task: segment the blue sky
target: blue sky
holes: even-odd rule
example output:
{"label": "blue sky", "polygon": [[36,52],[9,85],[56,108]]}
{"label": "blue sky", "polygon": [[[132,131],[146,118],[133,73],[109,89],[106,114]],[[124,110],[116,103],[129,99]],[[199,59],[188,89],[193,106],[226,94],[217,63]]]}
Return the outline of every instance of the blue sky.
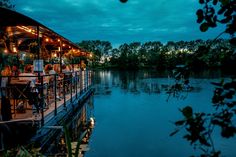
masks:
{"label": "blue sky", "polygon": [[65,37],[74,42],[78,42],[82,40],[106,40],[111,42],[115,47],[123,43],[129,43],[135,41],[145,42],[148,41],[160,41],[164,43],[168,41],[177,41],[184,40],[186,41],[198,39],[211,39],[217,36],[223,29],[221,26],[216,29],[211,29],[205,33],[199,32],[199,26],[196,22],[196,17],[195,13],[197,9],[201,7],[198,3],[198,0],[130,0],[124,4],[119,2],[119,0],[16,0],[12,2],[16,5],[16,11],[35,19]]}

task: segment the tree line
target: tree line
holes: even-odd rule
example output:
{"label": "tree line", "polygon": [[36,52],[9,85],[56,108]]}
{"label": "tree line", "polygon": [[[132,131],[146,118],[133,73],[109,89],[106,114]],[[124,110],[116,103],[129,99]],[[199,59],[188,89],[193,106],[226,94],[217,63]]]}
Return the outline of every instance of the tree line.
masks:
{"label": "tree line", "polygon": [[92,40],[82,41],[77,44],[81,47],[93,53],[93,57],[90,58],[91,62],[90,66],[93,68],[106,68],[129,69],[140,69],[147,68],[160,69],[162,70],[167,69],[171,69],[178,65],[188,65],[189,68],[193,70],[202,70],[212,68],[216,68],[229,69],[232,67],[236,67],[236,55],[232,46],[229,41],[225,39],[209,40],[204,41],[199,39],[200,40],[188,41],[180,41],[176,42],[170,41],[164,44],[159,41],[151,41],[143,43],[139,42],[125,43],[121,45],[117,48],[112,48],[112,44],[108,41]]}

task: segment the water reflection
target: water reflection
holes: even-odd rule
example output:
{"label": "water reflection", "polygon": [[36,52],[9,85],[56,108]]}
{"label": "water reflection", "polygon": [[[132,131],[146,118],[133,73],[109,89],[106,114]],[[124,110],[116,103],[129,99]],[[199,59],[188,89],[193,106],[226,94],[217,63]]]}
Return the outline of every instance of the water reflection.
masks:
{"label": "water reflection", "polygon": [[[95,124],[94,111],[94,96],[91,96],[86,102],[80,111],[74,114],[74,117],[68,121],[66,125],[67,125],[71,140],[72,150],[72,152],[75,152],[76,146],[79,138],[80,144],[80,152],[81,156],[89,150],[89,144],[88,146],[89,140],[91,135]],[[65,133],[64,131],[58,130],[58,133],[48,147],[47,150],[44,150],[44,154],[48,156],[65,156],[67,155],[68,145],[66,144]]]}
{"label": "water reflection", "polygon": [[[190,104],[195,112],[211,112],[213,109],[211,101],[214,88],[215,88],[210,82],[220,81],[220,79],[213,76],[209,76],[206,78],[191,78],[190,82],[194,89],[189,92],[185,99],[178,100],[176,99],[171,99],[167,102],[166,88],[174,82],[166,73],[162,74],[155,71],[138,71],[140,72],[125,71],[121,72],[117,71],[105,71],[99,72],[94,73],[97,77],[102,76],[102,78],[95,78],[95,84],[96,92],[94,104],[96,107],[95,117],[96,115],[96,126],[91,137],[90,150],[84,155],[88,157],[111,157],[128,157],[132,156],[139,157],[147,156],[150,157],[163,156],[167,157],[180,156],[186,156],[197,155],[186,140],[182,139],[184,134],[178,134],[177,136],[171,137],[169,135],[175,127],[173,123],[177,120],[183,118],[178,109]],[[231,140],[224,140],[218,134],[213,136],[217,148],[222,150],[224,155],[228,157],[234,157],[236,153],[234,149],[236,146],[235,138]]]}
{"label": "water reflection", "polygon": [[[112,88],[116,87],[121,89],[123,93],[127,93],[128,92],[136,95],[142,93],[154,94],[158,94],[162,91],[166,92],[168,87],[174,83],[174,79],[169,78],[168,76],[168,72],[162,72],[160,73],[156,71],[112,71],[114,72],[108,71],[99,71],[95,73],[94,81],[95,85],[95,95],[107,95],[111,94],[112,90]],[[194,92],[198,92],[202,89],[201,88],[197,86],[196,86],[190,90]],[[195,84],[196,85],[196,81]]]}

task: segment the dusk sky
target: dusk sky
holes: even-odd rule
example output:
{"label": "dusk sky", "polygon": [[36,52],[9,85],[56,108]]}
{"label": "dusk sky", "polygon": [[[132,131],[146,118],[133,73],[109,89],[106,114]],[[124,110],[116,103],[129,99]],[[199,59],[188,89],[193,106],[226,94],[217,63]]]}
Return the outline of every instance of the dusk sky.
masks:
{"label": "dusk sky", "polygon": [[78,42],[82,40],[105,40],[110,41],[115,48],[120,44],[136,41],[144,42],[149,41],[160,41],[164,43],[168,41],[177,41],[184,40],[186,41],[198,39],[211,39],[217,36],[223,29],[221,26],[216,29],[211,29],[205,33],[200,32],[199,26],[196,22],[196,17],[195,13],[197,9],[201,7],[198,3],[198,0],[130,0],[126,3],[122,3],[118,0],[15,0],[11,1],[16,5],[16,11],[28,16],[36,20],[65,37],[74,42]]}

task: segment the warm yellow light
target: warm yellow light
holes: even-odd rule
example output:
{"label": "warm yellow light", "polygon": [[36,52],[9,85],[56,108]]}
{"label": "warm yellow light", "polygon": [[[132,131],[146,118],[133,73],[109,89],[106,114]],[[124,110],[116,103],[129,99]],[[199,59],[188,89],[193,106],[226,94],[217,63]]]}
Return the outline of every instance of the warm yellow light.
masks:
{"label": "warm yellow light", "polygon": [[47,37],[45,41],[48,42],[49,42],[49,39]]}
{"label": "warm yellow light", "polygon": [[60,42],[60,39],[56,40],[59,42]]}
{"label": "warm yellow light", "polygon": [[58,51],[61,51],[61,49],[62,48],[58,47]]}
{"label": "warm yellow light", "polygon": [[16,47],[13,47],[13,52],[17,52],[17,51]]}
{"label": "warm yellow light", "polygon": [[89,56],[92,58],[93,55],[92,54],[91,52]]}
{"label": "warm yellow light", "polygon": [[57,54],[56,53],[52,56],[57,57]]}
{"label": "warm yellow light", "polygon": [[8,50],[6,49],[5,48],[4,53],[8,53]]}
{"label": "warm yellow light", "polygon": [[30,33],[36,35],[35,30],[29,28],[25,26],[15,26],[18,28],[25,31]]}
{"label": "warm yellow light", "polygon": [[61,45],[64,47],[65,45],[66,44]]}
{"label": "warm yellow light", "polygon": [[23,42],[22,41],[21,39],[17,41],[18,46],[19,45]]}

